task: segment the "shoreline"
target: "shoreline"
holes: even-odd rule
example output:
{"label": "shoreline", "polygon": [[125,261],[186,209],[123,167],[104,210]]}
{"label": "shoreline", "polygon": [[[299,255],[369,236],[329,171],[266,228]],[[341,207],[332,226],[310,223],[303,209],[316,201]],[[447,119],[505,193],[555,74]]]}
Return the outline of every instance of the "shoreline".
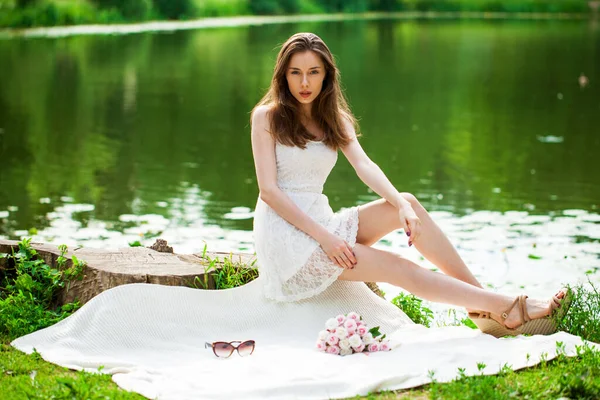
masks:
{"label": "shoreline", "polygon": [[18,29],[12,28],[0,29],[0,39],[39,37],[52,38],[79,35],[118,35],[147,32],[170,32],[184,30],[264,25],[300,22],[313,22],[363,20],[381,20],[385,19],[408,20],[426,19],[431,20],[476,20],[480,19],[487,20],[587,20],[592,18],[592,14],[568,13],[518,13],[496,12],[394,12],[390,13],[376,12],[354,14],[314,14],[275,16],[245,16],[204,18],[187,21],[154,21],[139,23],[123,24],[79,25]]}

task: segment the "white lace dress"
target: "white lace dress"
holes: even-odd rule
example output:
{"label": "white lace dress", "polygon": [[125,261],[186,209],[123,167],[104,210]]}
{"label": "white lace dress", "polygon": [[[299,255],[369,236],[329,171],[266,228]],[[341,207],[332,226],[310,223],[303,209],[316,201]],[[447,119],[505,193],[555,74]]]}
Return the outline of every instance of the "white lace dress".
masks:
{"label": "white lace dress", "polygon": [[[256,206],[254,218],[254,237],[259,273],[265,282],[264,293],[267,298],[279,301],[296,301],[313,296],[323,291],[338,278],[344,270],[329,259],[317,241],[282,218],[275,211],[259,198]],[[351,247],[355,245],[358,226],[358,207],[353,207],[334,213],[327,198],[323,193],[323,185],[337,161],[338,153],[319,141],[309,141],[305,149],[276,143],[277,182],[280,189],[285,192],[298,207],[326,229],[347,241]]]}

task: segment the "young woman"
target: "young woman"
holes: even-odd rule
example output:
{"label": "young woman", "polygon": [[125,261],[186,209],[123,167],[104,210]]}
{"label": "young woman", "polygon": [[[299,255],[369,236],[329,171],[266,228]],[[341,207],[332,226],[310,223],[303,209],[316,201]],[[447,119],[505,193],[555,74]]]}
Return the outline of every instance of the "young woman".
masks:
{"label": "young woman", "polygon": [[[316,34],[299,32],[285,42],[278,55],[269,91],[252,112],[252,147],[260,193],[255,212],[254,233],[258,265],[265,282],[265,297],[279,301],[295,301],[316,295],[326,289],[335,279],[370,282],[386,282],[403,288],[424,299],[466,307],[470,316],[482,330],[497,336],[525,333],[552,334],[557,329],[549,316],[556,309],[566,313],[565,290],[561,290],[549,301],[529,299],[525,295],[514,298],[484,290],[460,257],[455,249],[418,200],[411,193],[399,193],[376,164],[365,154],[357,138],[356,123],[340,88],[339,73],[329,48]],[[337,159],[339,149],[344,154],[362,181],[382,198],[373,202],[334,213],[321,190]],[[397,229],[405,229],[409,243],[447,275],[432,272],[396,254],[370,247],[385,235]]]}

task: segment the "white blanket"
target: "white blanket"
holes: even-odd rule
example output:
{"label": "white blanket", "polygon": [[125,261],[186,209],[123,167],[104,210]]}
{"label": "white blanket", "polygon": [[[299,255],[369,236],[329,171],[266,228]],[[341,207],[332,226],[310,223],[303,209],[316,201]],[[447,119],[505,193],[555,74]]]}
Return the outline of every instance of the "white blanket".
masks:
{"label": "white blanket", "polygon": [[[14,340],[11,345],[27,353],[37,350],[46,361],[77,370],[98,371],[109,374],[120,387],[156,399],[317,399],[350,397],[378,391],[413,387],[430,382],[429,371],[435,371],[435,378],[439,383],[457,378],[458,368],[464,368],[466,376],[479,374],[477,363],[485,363],[484,374],[495,374],[506,364],[515,370],[538,363],[541,357],[554,358],[557,352],[556,341],[563,342],[567,355],[575,355],[575,346],[584,344],[580,338],[566,333],[543,336],[497,339],[466,327],[427,328],[414,324],[397,307],[375,295],[363,283],[338,281],[318,296],[295,303],[278,303],[263,298],[261,278],[239,288],[211,291],[147,284],[132,284],[119,286],[101,293],[68,318],[52,326]],[[351,311],[360,313],[369,327],[380,326],[395,348],[389,352],[340,356],[321,353],[315,349],[317,334],[327,319]],[[217,359],[210,349],[205,349],[204,342],[244,340],[256,340],[256,350],[251,356],[241,357],[236,352],[228,359]]]}

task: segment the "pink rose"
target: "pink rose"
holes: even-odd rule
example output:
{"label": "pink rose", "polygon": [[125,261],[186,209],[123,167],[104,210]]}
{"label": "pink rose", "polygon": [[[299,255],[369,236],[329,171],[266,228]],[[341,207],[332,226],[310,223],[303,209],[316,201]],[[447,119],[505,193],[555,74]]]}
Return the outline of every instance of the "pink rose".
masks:
{"label": "pink rose", "polygon": [[379,350],[382,351],[390,351],[391,349],[391,347],[388,341],[387,340],[380,343],[380,347]]}
{"label": "pink rose", "polygon": [[360,316],[356,313],[355,312],[351,312],[347,314],[347,319],[351,319],[355,321],[355,322],[359,320],[360,320]]}
{"label": "pink rose", "polygon": [[327,346],[325,341],[321,340],[317,340],[316,345],[317,350],[320,351],[325,352]]}
{"label": "pink rose", "polygon": [[365,349],[365,344],[361,343],[360,345],[356,347],[352,347],[353,350],[357,353],[363,352]]}
{"label": "pink rose", "polygon": [[365,335],[368,331],[366,326],[362,325],[357,327],[356,331],[361,337]]}
{"label": "pink rose", "polygon": [[380,346],[376,343],[373,343],[368,346],[368,351],[371,352],[376,352],[380,350],[379,347]]}
{"label": "pink rose", "polygon": [[345,316],[340,314],[340,315],[337,316],[336,319],[339,325],[342,326],[344,323],[346,319],[346,317]]}
{"label": "pink rose", "polygon": [[355,331],[357,327],[356,321],[352,319],[347,319],[344,324],[344,326],[349,333]]}
{"label": "pink rose", "polygon": [[331,346],[337,345],[339,341],[339,337],[335,334],[329,334],[327,338],[326,343],[330,345]]}
{"label": "pink rose", "polygon": [[330,354],[333,354],[338,355],[340,353],[340,349],[339,347],[334,345],[327,348],[326,352]]}
{"label": "pink rose", "polygon": [[366,326],[363,321],[359,319],[359,320],[356,321],[358,327],[359,326],[364,325]]}

